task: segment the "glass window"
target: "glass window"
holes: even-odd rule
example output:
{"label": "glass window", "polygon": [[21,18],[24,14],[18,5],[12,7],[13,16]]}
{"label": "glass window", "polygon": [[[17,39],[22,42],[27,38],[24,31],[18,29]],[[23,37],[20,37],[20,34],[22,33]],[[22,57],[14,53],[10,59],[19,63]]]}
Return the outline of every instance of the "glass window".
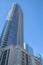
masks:
{"label": "glass window", "polygon": [[3,57],[2,60],[1,65],[5,65],[6,55],[7,55],[7,51],[4,51]]}

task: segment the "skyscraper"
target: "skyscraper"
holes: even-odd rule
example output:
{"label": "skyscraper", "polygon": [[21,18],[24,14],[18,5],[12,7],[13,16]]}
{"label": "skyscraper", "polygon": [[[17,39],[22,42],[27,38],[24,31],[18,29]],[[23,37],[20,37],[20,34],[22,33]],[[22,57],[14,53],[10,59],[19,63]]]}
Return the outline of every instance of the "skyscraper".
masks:
{"label": "skyscraper", "polygon": [[[0,54],[0,65],[41,65],[41,61],[36,57],[33,55],[33,49],[31,47],[27,48],[28,47],[26,44],[26,51],[23,47],[23,15],[21,7],[17,4],[13,4],[6,20],[6,21],[3,31],[2,30],[1,41]],[[28,51],[29,49],[29,53]]]}
{"label": "skyscraper", "polygon": [[13,2],[13,4],[10,11],[9,10],[8,16],[7,16],[5,25],[1,36],[1,46],[3,47],[11,44],[18,45],[19,45],[23,47],[23,15],[21,7],[17,4],[14,4]]}

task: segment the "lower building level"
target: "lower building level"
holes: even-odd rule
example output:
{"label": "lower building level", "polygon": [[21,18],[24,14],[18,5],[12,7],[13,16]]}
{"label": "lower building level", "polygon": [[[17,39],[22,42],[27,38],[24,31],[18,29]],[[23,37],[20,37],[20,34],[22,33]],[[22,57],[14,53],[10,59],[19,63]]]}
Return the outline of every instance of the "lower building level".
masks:
{"label": "lower building level", "polygon": [[14,47],[16,46],[12,45],[10,46],[6,46],[5,48],[1,48],[0,51],[0,65],[41,65],[41,61],[36,57],[32,55],[31,55],[25,50],[18,46]]}

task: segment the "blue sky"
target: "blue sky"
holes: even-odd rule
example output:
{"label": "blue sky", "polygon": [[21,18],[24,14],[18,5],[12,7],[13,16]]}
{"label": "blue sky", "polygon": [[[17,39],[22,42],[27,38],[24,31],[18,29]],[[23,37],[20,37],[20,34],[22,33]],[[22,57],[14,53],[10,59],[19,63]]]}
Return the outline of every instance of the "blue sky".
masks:
{"label": "blue sky", "polygon": [[0,35],[1,35],[4,25],[6,21],[6,16],[7,18],[8,13],[13,2],[15,3],[19,3],[22,8],[23,12],[24,20],[24,42],[25,42],[31,46],[34,50],[35,54],[37,51],[39,54],[39,51],[42,55],[43,53],[43,0],[0,0]]}

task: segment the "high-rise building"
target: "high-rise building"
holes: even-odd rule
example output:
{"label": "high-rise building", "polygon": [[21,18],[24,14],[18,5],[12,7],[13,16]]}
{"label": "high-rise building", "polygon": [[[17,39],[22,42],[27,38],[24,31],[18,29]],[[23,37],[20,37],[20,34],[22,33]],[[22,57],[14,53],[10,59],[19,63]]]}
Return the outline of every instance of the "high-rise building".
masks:
{"label": "high-rise building", "polygon": [[1,36],[1,45],[2,47],[13,44],[15,45],[19,45],[23,47],[23,13],[21,8],[18,4],[14,4],[13,2],[13,4],[10,11],[9,10],[8,16],[7,16],[5,25]]}
{"label": "high-rise building", "polygon": [[[41,65],[41,63],[40,59],[34,56],[33,54],[33,50],[30,46],[28,49],[28,45],[25,45],[23,49],[23,15],[21,7],[17,4],[13,4],[10,11],[6,20],[6,23],[2,32],[1,38],[1,42],[0,53],[0,65]],[[25,46],[26,46],[26,47],[25,48]]]}

